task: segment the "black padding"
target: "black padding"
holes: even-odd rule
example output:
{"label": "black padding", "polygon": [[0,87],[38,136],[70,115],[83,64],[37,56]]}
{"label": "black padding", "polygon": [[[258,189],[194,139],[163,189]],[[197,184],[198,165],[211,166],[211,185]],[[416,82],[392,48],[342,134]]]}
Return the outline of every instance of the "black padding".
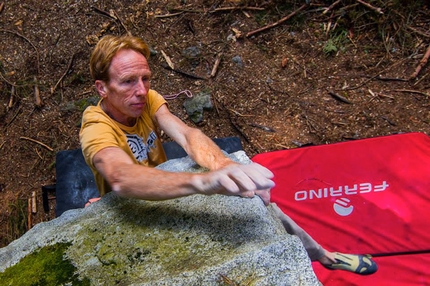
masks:
{"label": "black padding", "polygon": [[[96,186],[93,174],[84,159],[81,148],[80,149],[70,150],[59,151],[56,156],[56,217],[60,216],[65,211],[70,209],[83,208],[89,199],[98,197],[99,193]],[[213,140],[221,149],[228,153],[232,153],[243,149],[239,138],[235,137],[228,137],[226,138],[217,138]],[[183,148],[175,142],[167,142],[163,144],[168,160],[173,159],[181,158],[187,155]]]}
{"label": "black padding", "polygon": [[59,151],[56,155],[56,217],[60,216],[65,210],[80,208],[84,207],[88,200],[100,196],[96,186],[93,173],[86,163],[83,156],[81,148],[74,150],[69,150]]}
{"label": "black padding", "polygon": [[[227,137],[225,138],[216,138],[212,139],[220,148],[229,154],[242,150],[243,150],[241,142],[238,137]],[[168,160],[185,157],[187,154],[181,146],[175,142],[166,142],[162,144],[165,150]]]}

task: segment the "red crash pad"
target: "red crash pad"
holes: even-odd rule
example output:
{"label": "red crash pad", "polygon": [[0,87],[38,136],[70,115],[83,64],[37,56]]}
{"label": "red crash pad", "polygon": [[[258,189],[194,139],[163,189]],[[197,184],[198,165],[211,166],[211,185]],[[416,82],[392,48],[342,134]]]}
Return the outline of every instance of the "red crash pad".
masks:
{"label": "red crash pad", "polygon": [[[275,175],[276,186],[271,190],[271,199],[326,249],[349,253],[366,253],[385,256],[376,259],[385,262],[380,265],[377,274],[366,277],[366,281],[378,281],[376,285],[397,285],[397,277],[402,271],[394,272],[404,257],[412,257],[402,253],[415,253],[414,257],[421,257],[419,253],[430,253],[430,137],[421,133],[406,133],[339,143],[272,152],[256,155],[252,160],[269,168]],[[324,272],[342,277],[350,274],[344,271],[330,271],[316,266],[316,274],[324,284]],[[413,276],[423,276],[423,271],[418,273],[410,273],[411,277],[405,277],[405,281],[410,278],[418,283],[405,285],[426,285],[419,282],[421,278]],[[414,263],[423,263],[429,269],[428,254],[425,261]],[[362,282],[364,277],[351,274]],[[338,282],[324,285],[346,285]],[[371,285],[368,282],[356,285]]]}

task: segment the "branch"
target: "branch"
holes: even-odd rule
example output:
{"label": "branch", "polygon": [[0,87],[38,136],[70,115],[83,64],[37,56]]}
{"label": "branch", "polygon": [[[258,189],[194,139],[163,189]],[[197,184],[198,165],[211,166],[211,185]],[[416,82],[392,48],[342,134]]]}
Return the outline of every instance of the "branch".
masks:
{"label": "branch", "polygon": [[368,3],[362,0],[356,0],[356,1],[370,9],[373,10],[379,14],[383,14],[383,12],[381,8],[375,7]]}
{"label": "branch", "polygon": [[302,10],[303,10],[309,5],[305,4],[299,8],[291,13],[285,17],[276,22],[263,27],[253,31],[247,33],[245,37],[249,37],[256,34],[268,29],[272,28],[286,21],[294,16],[299,12]]}
{"label": "branch", "polygon": [[72,66],[73,60],[75,55],[74,53],[69,61],[68,66],[64,73],[63,74],[57,82],[55,86],[51,89],[51,94],[54,94],[58,86],[63,80],[71,68]]}
{"label": "branch", "polygon": [[25,137],[20,137],[20,139],[27,140],[40,145],[49,150],[50,151],[55,151],[52,148],[41,142],[31,138]]}
{"label": "branch", "polygon": [[424,56],[419,63],[414,72],[411,76],[410,79],[415,79],[418,75],[421,70],[426,64],[430,56],[430,44]]}

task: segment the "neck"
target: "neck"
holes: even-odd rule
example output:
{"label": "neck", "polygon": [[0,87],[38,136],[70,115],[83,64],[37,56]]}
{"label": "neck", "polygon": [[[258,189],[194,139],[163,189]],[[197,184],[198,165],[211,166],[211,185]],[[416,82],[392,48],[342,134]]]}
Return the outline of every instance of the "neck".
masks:
{"label": "neck", "polygon": [[114,115],[114,113],[110,111],[110,110],[103,99],[100,104],[101,109],[112,119],[126,126],[132,127],[133,126],[136,124],[136,118],[129,117],[125,119],[122,119],[122,120]]}

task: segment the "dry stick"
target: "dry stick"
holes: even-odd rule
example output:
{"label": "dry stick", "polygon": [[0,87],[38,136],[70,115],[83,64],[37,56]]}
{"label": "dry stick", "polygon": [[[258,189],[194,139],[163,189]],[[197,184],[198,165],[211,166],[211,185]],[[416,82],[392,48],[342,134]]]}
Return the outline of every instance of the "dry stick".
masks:
{"label": "dry stick", "polygon": [[421,60],[416,68],[414,73],[411,75],[410,79],[415,79],[418,75],[421,70],[426,64],[430,56],[430,44],[424,56]]}
{"label": "dry stick", "polygon": [[36,193],[34,190],[32,193],[31,199],[32,205],[31,203],[32,207],[32,213],[35,214],[37,213],[37,206]]}
{"label": "dry stick", "polygon": [[395,89],[390,91],[399,92],[413,93],[423,95],[429,97],[430,97],[430,94],[427,94],[427,93],[415,90],[401,89]]}
{"label": "dry stick", "polygon": [[155,15],[154,18],[165,18],[174,17],[182,14],[185,12],[178,12],[176,13],[169,14],[159,15]]}
{"label": "dry stick", "polygon": [[162,55],[165,60],[170,68],[173,70],[174,70],[174,65],[169,56],[167,56],[165,52],[162,49],[161,51]]}
{"label": "dry stick", "polygon": [[166,69],[170,70],[183,75],[194,79],[206,80],[208,79],[194,74],[188,73],[179,69],[172,69],[169,65],[162,63],[161,66]]}
{"label": "dry stick", "polygon": [[128,30],[123,23],[116,11],[114,11],[114,15],[118,18],[117,19],[122,27],[123,27],[127,34],[127,35],[131,36],[132,35],[131,32],[128,31]]}
{"label": "dry stick", "polygon": [[338,4],[342,1],[340,0],[338,0],[335,2],[327,8],[324,10],[322,14],[324,15],[325,14],[332,9]]}
{"label": "dry stick", "polygon": [[215,76],[218,69],[219,65],[221,61],[222,53],[219,53],[217,56],[212,70],[210,76],[213,77]]}
{"label": "dry stick", "polygon": [[300,11],[305,9],[308,5],[306,3],[299,8],[291,13],[285,17],[276,22],[263,27],[253,31],[247,33],[245,37],[249,37],[253,35],[263,31],[274,27],[286,21],[291,18],[295,15]]}
{"label": "dry stick", "polygon": [[221,7],[213,10],[209,11],[209,13],[219,12],[226,11],[245,10],[252,10],[259,11],[263,11],[266,9],[259,7]]}
{"label": "dry stick", "polygon": [[101,14],[111,18],[115,20],[119,20],[115,17],[117,16],[112,15],[109,13],[96,7],[92,6],[91,8],[97,12]]}
{"label": "dry stick", "polygon": [[13,87],[16,87],[17,85],[9,81],[4,77],[2,73],[0,73],[0,78],[5,82]]}
{"label": "dry stick", "polygon": [[41,142],[31,138],[27,137],[20,137],[20,139],[27,140],[38,144],[44,147],[50,151],[53,151],[53,149],[45,144]]}
{"label": "dry stick", "polygon": [[68,66],[64,73],[63,74],[57,82],[55,86],[51,89],[51,95],[54,94],[58,86],[63,80],[71,68],[73,63],[73,60],[75,55],[74,53],[69,61]]}
{"label": "dry stick", "polygon": [[20,106],[10,121],[6,124],[5,129],[6,130],[12,123],[16,118],[22,109],[22,106]]}
{"label": "dry stick", "polygon": [[409,26],[406,26],[407,28],[416,33],[422,36],[426,37],[430,37],[430,34],[428,34],[424,32],[418,30]]}
{"label": "dry stick", "polygon": [[371,9],[380,14],[383,14],[383,12],[381,8],[375,7],[368,3],[364,1],[360,0],[356,0],[356,1],[365,6],[369,8],[370,9]]}
{"label": "dry stick", "polygon": [[0,3],[0,13],[3,11],[4,7],[4,2]]}
{"label": "dry stick", "polygon": [[32,212],[31,203],[32,203],[31,198],[28,198],[27,203],[28,201],[27,208],[27,221],[28,225],[27,226],[27,230],[30,230],[32,227],[32,214],[31,210]]}
{"label": "dry stick", "polygon": [[34,76],[34,82],[35,80],[34,88],[35,104],[37,107],[41,107],[42,106],[42,102],[40,94],[40,92],[38,84],[37,78],[38,77]]}
{"label": "dry stick", "polygon": [[11,92],[7,108],[9,109],[13,107],[13,103],[15,94],[15,86],[12,86],[11,88]]}
{"label": "dry stick", "polygon": [[328,91],[329,94],[335,99],[342,102],[349,104],[353,103],[346,98],[340,95],[339,95],[332,91]]}

